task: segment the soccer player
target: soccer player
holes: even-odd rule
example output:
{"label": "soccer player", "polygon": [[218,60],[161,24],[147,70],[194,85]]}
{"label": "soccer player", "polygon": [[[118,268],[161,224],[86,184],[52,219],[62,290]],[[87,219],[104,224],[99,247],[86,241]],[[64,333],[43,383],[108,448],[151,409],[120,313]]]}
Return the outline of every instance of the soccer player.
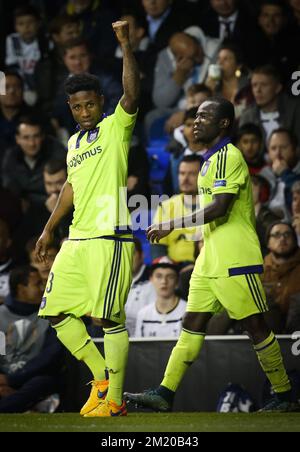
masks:
{"label": "soccer player", "polygon": [[284,367],[278,342],[265,323],[263,314],[267,309],[266,301],[259,274],[263,272],[263,261],[258,239],[255,230],[255,220],[250,179],[247,165],[238,149],[230,143],[229,135],[234,119],[234,106],[228,101],[221,98],[212,98],[201,105],[198,109],[194,127],[195,136],[200,141],[207,144],[208,150],[204,157],[204,163],[199,174],[198,184],[201,209],[188,216],[153,225],[148,228],[148,239],[157,242],[175,229],[202,224],[204,245],[198,258],[191,278],[186,313],[183,320],[183,329],[178,341],[171,354],[161,386],[154,390],[148,390],[140,394],[125,394],[125,398],[133,403],[160,411],[167,411],[171,409],[175,393],[187,369],[197,358],[203,344],[207,324],[212,315],[224,307],[231,318],[243,321],[244,327],[252,341],[260,363],[271,383],[277,397],[264,409],[268,411],[278,410],[287,412],[292,406],[290,400],[291,386]]}
{"label": "soccer player", "polygon": [[[80,125],[80,131],[71,137],[68,144],[67,166],[68,178],[62,189],[56,206],[36,246],[37,255],[41,261],[45,260],[55,229],[63,216],[74,206],[74,214],[68,240],[64,242],[51,270],[40,309],[39,315],[49,319],[60,340],[77,359],[84,361],[93,374],[92,390],[89,399],[80,412],[85,416],[112,416],[127,415],[126,406],[122,399],[123,384],[128,352],[128,334],[125,327],[124,306],[131,283],[132,256],[134,247],[130,224],[130,217],[126,204],[126,197],[122,195],[121,187],[126,187],[129,145],[136,119],[139,90],[139,72],[129,42],[128,23],[119,21],[112,24],[114,31],[123,51],[123,85],[124,93],[113,114],[103,119],[103,98],[97,77],[87,74],[75,75],[68,78],[65,85],[70,107],[75,120]],[[104,338],[105,360],[89,337],[81,317],[87,314],[101,321],[105,334]]]}

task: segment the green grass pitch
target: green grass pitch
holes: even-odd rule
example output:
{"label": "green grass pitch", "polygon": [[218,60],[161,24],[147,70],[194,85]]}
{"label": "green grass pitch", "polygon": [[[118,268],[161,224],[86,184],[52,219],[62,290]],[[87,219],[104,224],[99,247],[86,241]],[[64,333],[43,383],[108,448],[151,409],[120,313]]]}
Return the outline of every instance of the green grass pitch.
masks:
{"label": "green grass pitch", "polygon": [[139,413],[135,412],[126,417],[108,418],[82,418],[77,414],[73,413],[63,414],[10,414],[0,415],[0,432],[228,432],[296,432],[300,432],[300,413],[288,413],[242,414],[194,413]]}

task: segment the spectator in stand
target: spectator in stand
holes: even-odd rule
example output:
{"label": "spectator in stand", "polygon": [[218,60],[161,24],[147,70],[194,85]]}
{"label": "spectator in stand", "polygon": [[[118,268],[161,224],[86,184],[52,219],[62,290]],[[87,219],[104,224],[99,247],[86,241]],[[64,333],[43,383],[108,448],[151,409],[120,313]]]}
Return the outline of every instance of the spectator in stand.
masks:
{"label": "spectator in stand", "polygon": [[134,237],[134,244],[133,267],[133,278],[132,283],[125,306],[126,316],[126,327],[130,336],[134,336],[135,332],[138,312],[147,305],[155,303],[156,297],[156,293],[153,284],[149,281],[150,269],[144,263],[144,256],[141,243],[138,238]]}
{"label": "spectator in stand", "polygon": [[300,250],[297,244],[297,238],[294,230],[290,224],[282,222],[278,222],[270,226],[267,232],[267,242],[270,253],[265,257],[263,283],[266,290],[267,299],[270,307],[270,313],[266,315],[270,326],[274,325],[275,332],[282,333],[285,329],[286,318],[289,312],[291,296],[300,293]]}
{"label": "spectator in stand", "polygon": [[298,245],[300,248],[300,181],[298,181],[293,184],[292,189],[292,221],[293,221],[292,225],[295,231],[297,236]]}
{"label": "spectator in stand", "polygon": [[175,263],[165,256],[154,260],[151,267],[151,273],[150,280],[155,288],[156,294],[155,301],[139,311],[136,324],[135,337],[157,337],[178,338],[182,328],[182,320],[186,307],[186,302],[178,297],[175,292],[178,282],[178,270]]}
{"label": "spectator in stand", "polygon": [[253,98],[250,85],[249,77],[243,66],[243,59],[240,51],[236,45],[230,43],[226,44],[223,44],[218,53],[218,57],[217,62],[221,70],[221,77],[219,80],[212,78],[209,74],[206,83],[212,90],[214,95],[220,95],[233,103],[235,110],[235,114],[237,121],[238,121],[243,111],[253,102]]}
{"label": "spectator in stand", "polygon": [[[169,199],[162,202],[159,206],[155,214],[154,223],[160,223],[175,218],[183,217],[199,208],[198,191],[197,181],[202,162],[201,157],[194,155],[188,155],[183,158],[179,166],[179,182],[180,194],[174,196]],[[201,236],[200,228],[184,228],[174,230],[166,237],[160,240],[159,244],[151,244],[151,251],[153,259],[167,255],[170,259],[180,264],[181,269],[195,261],[194,242],[199,240]]]}
{"label": "spectator in stand", "polygon": [[9,293],[9,273],[14,266],[14,264],[11,253],[12,241],[11,233],[8,224],[0,217],[0,304],[2,304],[5,298]]}
{"label": "spectator in stand", "polygon": [[[82,74],[85,73],[90,73],[98,77],[102,88],[102,92],[104,96],[104,112],[107,114],[112,114],[121,96],[122,90],[120,83],[114,78],[112,74],[96,67],[93,63],[93,59],[87,44],[83,39],[79,38],[72,41],[67,44],[64,49],[63,59],[67,72],[69,76]],[[57,128],[61,127],[67,129],[69,134],[73,134],[75,130],[76,125],[74,121],[69,108],[64,90],[64,83],[57,92],[54,107],[53,116],[56,121]]]}
{"label": "spectator in stand", "polygon": [[51,158],[57,157],[62,159],[66,157],[66,150],[57,140],[52,137],[45,135],[43,125],[36,116],[20,118],[16,133],[16,141],[17,145],[12,148],[7,150],[3,159],[2,174],[3,186],[22,198],[24,210],[31,205],[37,205],[44,202],[45,194],[43,179],[43,169],[46,162]]}
{"label": "spectator in stand", "polygon": [[54,240],[51,244],[49,248],[48,257],[47,261],[43,262],[38,261],[35,250],[35,246],[37,241],[39,237],[37,236],[32,238],[27,242],[26,246],[26,250],[30,266],[36,269],[39,273],[41,280],[41,284],[43,292],[46,287],[50,271],[56,256],[60,250],[60,246],[58,241]]}
{"label": "spectator in stand", "polygon": [[253,68],[267,63],[275,66],[280,73],[284,82],[290,81],[291,74],[297,67],[300,61],[298,54],[294,49],[297,42],[299,43],[300,36],[296,26],[289,22],[288,12],[286,3],[282,0],[262,0],[260,7],[258,18],[258,23],[254,33],[252,39],[248,41],[247,55],[249,60],[250,67]]}
{"label": "spectator in stand", "polygon": [[195,139],[194,130],[194,123],[198,107],[194,107],[186,111],[185,114],[183,124],[181,128],[181,132],[183,135],[186,146],[182,146],[178,141],[173,140],[168,146],[168,150],[172,152],[166,176],[164,182],[164,193],[171,196],[180,192],[178,173],[179,175],[179,165],[185,156],[198,156],[200,160],[207,150],[206,146]]}
{"label": "spectator in stand", "polygon": [[300,28],[300,0],[288,0],[288,2],[291,8],[292,8],[293,16],[295,21],[295,25],[298,26],[298,31]]}
{"label": "spectator in stand", "polygon": [[48,396],[61,390],[62,348],[53,331],[49,326],[48,322],[37,316],[42,294],[40,277],[36,269],[27,266],[17,268],[12,271],[10,277],[10,294],[5,300],[5,304],[0,307],[0,329],[6,336],[6,355],[0,357],[0,413],[21,413],[30,410],[39,402]]}
{"label": "spectator in stand", "polygon": [[244,111],[240,119],[239,125],[241,126],[247,123],[253,123],[261,127],[263,134],[266,145],[269,138],[273,131],[279,127],[284,127],[291,130],[297,137],[300,142],[300,104],[298,99],[294,99],[282,92],[282,86],[279,72],[273,67],[268,65],[262,67],[256,68],[253,73],[251,79],[252,91],[255,99],[255,103]]}
{"label": "spectator in stand", "polygon": [[82,34],[87,41],[92,51],[100,60],[105,62],[106,58],[112,55],[116,47],[116,43],[111,25],[117,18],[116,11],[110,7],[111,2],[105,2],[97,0],[68,0],[66,5],[63,9],[63,12],[67,13],[69,16],[77,18],[81,22]]}
{"label": "spectator in stand", "polygon": [[41,21],[40,14],[37,9],[30,5],[24,5],[16,8],[14,12],[15,32],[7,36],[6,43],[6,54],[5,63],[7,67],[17,69],[20,74],[23,78],[25,82],[24,98],[29,105],[34,105],[37,100],[36,86],[34,76],[35,66],[40,59],[48,53],[49,49],[49,43],[44,35],[40,31],[40,27]]}
{"label": "spectator in stand", "polygon": [[[195,107],[199,107],[204,101],[212,97],[212,92],[210,88],[203,83],[196,83],[187,88],[185,104],[186,106],[185,110],[179,110],[171,115],[167,120],[165,124],[165,129],[167,133],[171,135],[174,131],[174,140],[178,139],[179,143],[186,147],[187,143],[182,135],[182,124],[183,124],[186,111]],[[179,131],[181,137],[179,138],[176,136]],[[176,129],[179,128],[177,133]]]}
{"label": "spectator in stand", "polygon": [[267,203],[269,198],[270,191],[270,187],[268,181],[259,175],[252,175],[251,178],[252,186],[253,198],[256,220],[256,230],[260,243],[262,251],[264,257],[268,252],[266,240],[266,232],[269,226],[279,220],[281,219],[273,213],[268,207]]}
{"label": "spectator in stand", "polygon": [[62,56],[64,46],[70,41],[80,37],[81,32],[79,18],[65,14],[56,16],[49,25],[49,31],[54,47],[50,51],[47,57],[40,60],[36,65],[35,74],[36,84],[39,104],[43,110],[49,114],[51,113],[56,95],[61,85],[68,74],[67,70],[64,64]]}
{"label": "spectator in stand", "polygon": [[26,104],[23,99],[23,85],[24,85],[22,77],[16,72],[12,70],[5,71],[6,81],[6,95],[0,95],[0,143],[1,147],[0,158],[0,163],[1,163],[5,149],[14,145],[15,143],[15,139],[16,127],[20,117],[32,113],[33,109]]}
{"label": "spectator in stand", "polygon": [[291,190],[293,183],[300,179],[300,163],[298,159],[297,138],[288,129],[280,128],[273,131],[269,140],[268,153],[270,162],[270,166],[265,167],[260,174],[268,180],[271,186],[271,195],[268,207],[278,216],[285,219],[290,219],[290,212],[292,201],[292,195]]}
{"label": "spectator in stand", "polygon": [[135,204],[133,201],[133,207],[130,203],[130,197],[137,195],[143,195],[148,201],[150,196],[149,177],[149,162],[147,153],[145,147],[141,143],[139,139],[136,135],[133,135],[129,152],[128,161],[127,193],[128,204],[129,210],[135,209]]}
{"label": "spectator in stand", "polygon": [[263,136],[261,130],[256,124],[248,123],[239,128],[237,133],[236,140],[236,144],[242,153],[247,164],[250,174],[253,175],[261,172],[261,170],[266,166],[265,155],[265,149],[263,140]]}
{"label": "spectator in stand", "polygon": [[[213,37],[218,38],[222,41],[231,42],[238,44],[243,55],[248,55],[245,51],[249,40],[251,42],[253,31],[254,21],[249,12],[244,9],[238,0],[210,0],[210,6],[203,14],[199,15],[200,20],[198,24],[203,30],[206,35]],[[249,62],[245,61],[246,65]]]}

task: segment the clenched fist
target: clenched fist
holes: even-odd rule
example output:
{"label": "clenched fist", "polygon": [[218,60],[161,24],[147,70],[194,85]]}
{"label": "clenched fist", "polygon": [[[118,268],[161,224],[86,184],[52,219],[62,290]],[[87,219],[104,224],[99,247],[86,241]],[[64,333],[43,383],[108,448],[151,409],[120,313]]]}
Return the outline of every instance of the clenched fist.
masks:
{"label": "clenched fist", "polygon": [[118,40],[121,45],[129,43],[129,23],[126,21],[118,21],[111,24]]}

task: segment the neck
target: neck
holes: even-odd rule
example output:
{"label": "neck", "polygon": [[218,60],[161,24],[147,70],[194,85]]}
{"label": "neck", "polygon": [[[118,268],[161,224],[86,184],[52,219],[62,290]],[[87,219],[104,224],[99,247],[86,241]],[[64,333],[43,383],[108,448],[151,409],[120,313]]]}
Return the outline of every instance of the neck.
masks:
{"label": "neck", "polygon": [[265,113],[273,112],[277,111],[278,107],[278,102],[277,95],[271,102],[264,106],[260,108],[261,111]]}
{"label": "neck", "polygon": [[11,120],[16,116],[19,111],[20,107],[8,107],[1,105],[1,110],[3,115],[7,120]]}
{"label": "neck", "polygon": [[196,142],[190,142],[188,145],[188,147],[191,151],[196,152],[202,151],[206,150],[206,146],[204,144]]}
{"label": "neck", "polygon": [[215,139],[210,142],[209,141],[206,145],[208,149],[210,149],[214,146],[226,136],[225,134],[223,135],[218,135]]}
{"label": "neck", "polygon": [[158,298],[156,302],[156,307],[158,311],[162,314],[166,314],[172,310],[173,309],[174,309],[178,302],[178,297],[174,296],[176,295],[171,295],[173,296],[166,298],[162,297],[158,297]]}

